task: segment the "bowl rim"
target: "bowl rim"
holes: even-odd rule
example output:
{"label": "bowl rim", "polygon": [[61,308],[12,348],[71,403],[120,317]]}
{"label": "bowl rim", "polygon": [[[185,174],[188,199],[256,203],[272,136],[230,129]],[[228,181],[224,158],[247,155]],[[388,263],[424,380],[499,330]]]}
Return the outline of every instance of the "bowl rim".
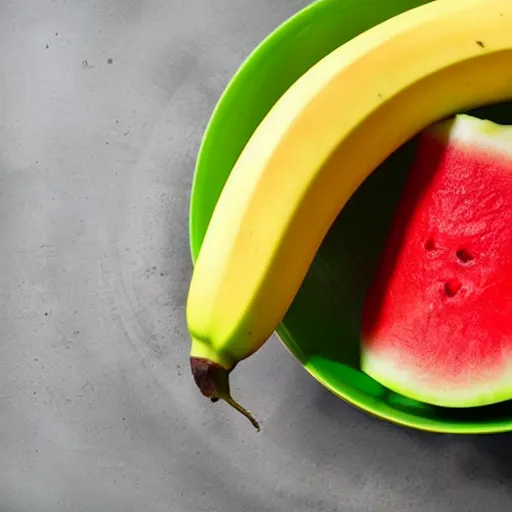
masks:
{"label": "bowl rim", "polygon": [[[196,210],[194,206],[201,173],[199,169],[203,168],[204,150],[207,141],[218,124],[218,115],[222,111],[230,96],[238,88],[238,83],[244,79],[245,75],[251,75],[253,61],[263,58],[268,48],[285,32],[292,30],[299,25],[303,18],[309,17],[314,11],[322,8],[323,4],[331,0],[316,0],[288,18],[271,31],[242,61],[238,68],[226,85],[211,113],[203,133],[197,154],[190,192],[189,215],[188,229],[189,233],[189,247],[192,263],[195,264],[196,256],[199,250],[198,243],[193,228],[195,221]],[[377,411],[363,401],[357,400],[333,386],[307,363],[303,363],[286,340],[288,330],[281,322],[275,331],[277,337],[285,348],[314,379],[329,391],[348,404],[377,418],[403,427],[407,427],[422,431],[440,434],[498,434],[512,431],[512,421],[482,424],[466,422],[457,423],[451,422],[431,424],[427,419],[423,420],[411,413],[397,417],[384,411]]]}

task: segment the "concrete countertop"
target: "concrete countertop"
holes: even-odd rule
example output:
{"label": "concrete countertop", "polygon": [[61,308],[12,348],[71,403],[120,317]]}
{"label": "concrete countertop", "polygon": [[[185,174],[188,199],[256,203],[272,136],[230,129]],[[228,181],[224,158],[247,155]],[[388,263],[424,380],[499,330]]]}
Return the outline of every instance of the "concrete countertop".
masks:
{"label": "concrete countertop", "polygon": [[187,231],[189,195],[195,157],[206,122],[226,83],[252,48],[282,21],[308,3],[302,0],[0,0],[0,512],[284,512],[504,512],[512,510],[512,436],[462,437],[428,435],[375,420],[337,399],[311,379],[275,338],[233,374],[235,392],[262,421],[263,431],[257,435],[248,422],[223,404],[212,405],[198,394],[188,372],[188,340],[184,318],[184,306],[191,269]]}

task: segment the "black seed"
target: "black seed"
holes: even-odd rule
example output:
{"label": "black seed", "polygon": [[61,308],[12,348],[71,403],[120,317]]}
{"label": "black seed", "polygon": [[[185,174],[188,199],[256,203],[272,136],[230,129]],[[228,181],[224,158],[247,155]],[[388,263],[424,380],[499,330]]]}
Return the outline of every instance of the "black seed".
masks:
{"label": "black seed", "polygon": [[444,283],[444,288],[445,294],[449,297],[454,297],[460,290],[462,286],[461,282],[456,278],[453,278]]}
{"label": "black seed", "polygon": [[473,260],[474,258],[470,251],[464,248],[460,248],[456,253],[457,258],[463,263],[467,263]]}

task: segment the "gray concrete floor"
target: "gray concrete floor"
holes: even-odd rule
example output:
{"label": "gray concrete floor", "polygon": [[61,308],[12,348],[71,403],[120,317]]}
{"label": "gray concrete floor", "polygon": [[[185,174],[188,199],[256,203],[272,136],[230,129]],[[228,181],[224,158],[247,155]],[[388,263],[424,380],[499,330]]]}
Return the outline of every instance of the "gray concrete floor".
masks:
{"label": "gray concrete floor", "polygon": [[504,512],[512,509],[512,437],[464,438],[434,436],[403,429],[371,418],[342,403],[314,382],[275,339],[232,376],[238,393],[263,422],[261,434],[223,405],[211,406],[195,389],[187,368],[188,342],[183,312],[190,271],[187,225],[189,194],[196,151],[207,119],[223,88],[246,54],[273,28],[307,3],[301,0],[0,0],[0,512],[265,512],[269,511],[358,512]]}

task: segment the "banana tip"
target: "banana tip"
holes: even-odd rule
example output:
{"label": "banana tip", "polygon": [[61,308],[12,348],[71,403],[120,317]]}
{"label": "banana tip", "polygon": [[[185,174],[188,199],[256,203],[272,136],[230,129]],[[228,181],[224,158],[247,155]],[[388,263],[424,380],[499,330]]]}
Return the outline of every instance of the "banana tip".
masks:
{"label": "banana tip", "polygon": [[229,370],[214,362],[204,358],[191,357],[190,362],[192,374],[195,382],[202,394],[213,402],[217,402],[220,398],[247,418],[256,429],[260,432],[260,426],[251,413],[238,403],[231,397],[229,382]]}

